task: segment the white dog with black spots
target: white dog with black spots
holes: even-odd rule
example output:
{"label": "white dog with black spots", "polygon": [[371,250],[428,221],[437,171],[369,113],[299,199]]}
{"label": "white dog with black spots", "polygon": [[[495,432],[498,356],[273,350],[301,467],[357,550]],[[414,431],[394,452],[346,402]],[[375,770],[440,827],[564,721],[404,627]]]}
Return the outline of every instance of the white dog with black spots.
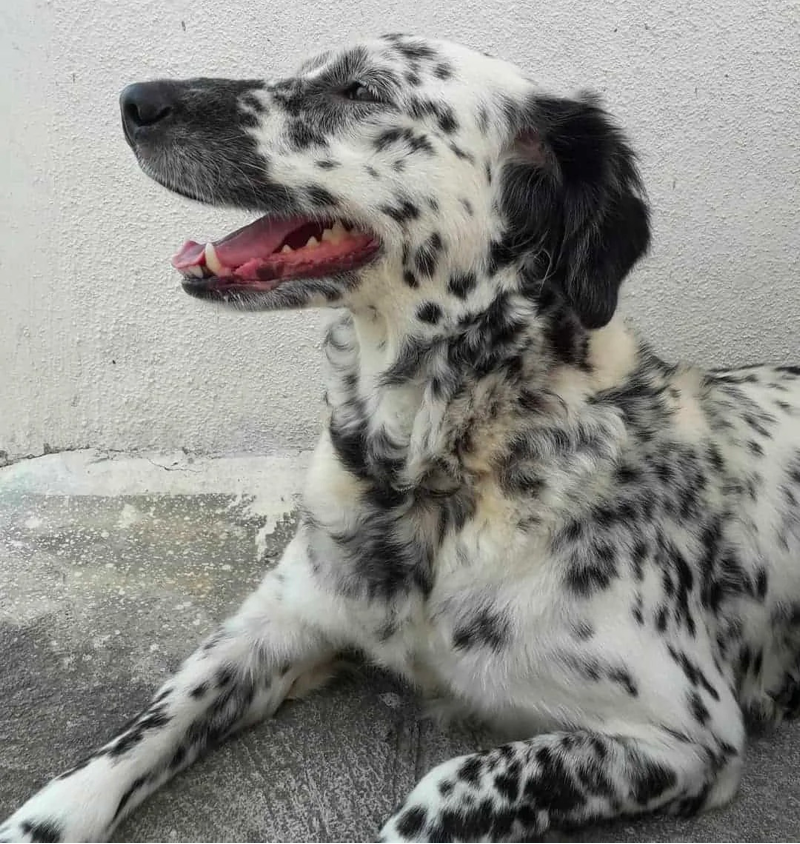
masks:
{"label": "white dog with black spots", "polygon": [[649,245],[648,210],[631,148],[596,100],[551,98],[515,66],[454,44],[392,34],[318,56],[283,80],[148,82],[127,87],[120,100],[125,134],[145,172],[173,191],[205,202],[246,208],[260,216],[253,224],[211,244],[187,243],[173,260],[188,294],[226,306],[254,310],[323,307],[333,310],[325,345],[329,418],[313,457],[296,536],[241,609],[195,652],[115,738],[38,792],[0,828],[1,841],[99,841],[153,791],[219,741],[275,712],[283,700],[321,684],[340,651],[356,649],[420,689],[519,737],[517,741],[447,762],[425,776],[379,834],[389,841],[516,841],[556,828],[657,810],[693,813],[731,800],[738,786],[745,740],[744,715],[778,720],[800,706],[800,369],[779,366],[710,373],[663,361],[615,315],[619,285]]}

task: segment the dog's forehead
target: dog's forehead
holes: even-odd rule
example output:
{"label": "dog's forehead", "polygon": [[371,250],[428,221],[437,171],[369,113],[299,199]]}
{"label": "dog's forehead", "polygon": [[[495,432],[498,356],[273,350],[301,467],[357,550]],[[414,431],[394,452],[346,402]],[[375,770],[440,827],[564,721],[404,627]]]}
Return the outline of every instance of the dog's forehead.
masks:
{"label": "dog's forehead", "polygon": [[519,68],[510,63],[456,42],[409,35],[392,34],[342,45],[321,52],[304,60],[298,70],[299,75],[312,76],[328,73],[334,68],[348,70],[351,76],[383,70],[396,73],[403,84],[413,87],[426,83],[442,87],[448,83],[511,93],[527,89],[531,84]]}

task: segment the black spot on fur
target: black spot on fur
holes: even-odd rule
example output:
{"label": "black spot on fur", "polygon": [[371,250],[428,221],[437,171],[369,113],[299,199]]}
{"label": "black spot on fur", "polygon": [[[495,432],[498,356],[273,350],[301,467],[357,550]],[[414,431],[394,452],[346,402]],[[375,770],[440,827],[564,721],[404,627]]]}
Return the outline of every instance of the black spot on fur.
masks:
{"label": "black spot on fur", "polygon": [[426,812],[424,808],[417,806],[406,810],[398,820],[397,825],[398,832],[406,839],[412,840],[421,833],[425,826],[427,818]]}
{"label": "black spot on fur", "polygon": [[632,795],[639,806],[644,807],[657,798],[661,797],[664,793],[676,784],[676,776],[673,770],[659,763],[653,761],[641,754],[637,754],[631,765]]}
{"label": "black spot on fur", "polygon": [[465,272],[463,273],[455,273],[451,275],[448,281],[448,290],[454,295],[461,299],[466,299],[469,294],[473,291],[477,283],[476,275],[471,272]]}
{"label": "black spot on fur", "polygon": [[411,220],[418,218],[420,214],[419,208],[415,204],[408,200],[400,200],[398,204],[391,206],[385,205],[381,206],[379,210],[402,225]]}
{"label": "black spot on fur", "polygon": [[446,62],[441,62],[436,65],[433,71],[434,76],[439,79],[444,80],[451,78],[453,71],[452,66]]}
{"label": "black spot on fur", "polygon": [[488,647],[495,651],[499,650],[507,643],[510,631],[510,623],[508,618],[504,613],[492,611],[488,608],[482,608],[467,620],[456,627],[453,634],[453,643],[455,648],[465,650],[480,647]]}
{"label": "black spot on fur", "polygon": [[200,683],[195,687],[191,690],[190,694],[193,698],[197,699],[205,695],[208,691],[208,687],[206,683]]}
{"label": "black spot on fur", "polygon": [[434,302],[425,302],[418,307],[417,314],[418,319],[429,324],[434,324],[438,323],[442,316],[442,310],[440,306]]}
{"label": "black spot on fur", "polygon": [[338,201],[332,193],[320,185],[312,185],[304,189],[309,202],[316,207],[324,206],[334,208],[338,206]]}
{"label": "black spot on fur", "polygon": [[427,239],[422,246],[418,248],[415,254],[415,266],[418,273],[429,277],[435,273],[439,256],[443,248],[441,237],[438,233],[434,232]]}
{"label": "black spot on fur", "polygon": [[482,757],[478,755],[468,757],[458,770],[457,774],[457,778],[473,786],[478,786],[480,779],[480,775],[483,765],[483,761]]}
{"label": "black spot on fur", "polygon": [[449,144],[449,148],[454,154],[457,158],[473,163],[474,161],[474,156],[470,153],[464,150],[454,142]]}
{"label": "black spot on fur", "polygon": [[409,270],[404,270],[403,275],[403,279],[406,285],[412,288],[417,288],[419,284],[418,280],[414,273]]}
{"label": "black spot on fur", "polygon": [[[134,780],[130,787],[124,792],[117,806],[114,816],[114,821],[119,817],[133,796],[146,785],[149,780],[148,775],[142,775]],[[56,841],[60,841],[60,838],[39,839],[39,840]]]}
{"label": "black spot on fur", "polygon": [[708,710],[697,692],[693,691],[688,694],[688,700],[690,711],[694,719],[700,724],[704,726],[707,724],[710,718],[710,714]]}
{"label": "black spot on fur", "polygon": [[634,681],[629,672],[625,669],[614,669],[609,674],[609,679],[623,687],[629,696],[636,698],[639,694],[638,689]]}
{"label": "black spot on fur", "polygon": [[429,155],[433,155],[435,151],[427,135],[406,127],[395,127],[382,132],[374,141],[374,148],[378,151],[384,151],[392,146],[401,145],[405,147],[412,153],[422,151]]}
{"label": "black spot on fur", "polygon": [[58,842],[62,841],[62,832],[60,827],[55,821],[48,821],[30,822],[24,821],[21,825],[23,833],[30,836],[32,842]]}

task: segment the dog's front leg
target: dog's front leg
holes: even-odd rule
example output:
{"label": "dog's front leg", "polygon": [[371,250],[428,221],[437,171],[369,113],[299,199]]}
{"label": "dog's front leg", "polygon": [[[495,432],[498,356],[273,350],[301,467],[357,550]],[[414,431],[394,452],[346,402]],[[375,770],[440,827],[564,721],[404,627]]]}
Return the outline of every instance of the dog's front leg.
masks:
{"label": "dog's front leg", "polygon": [[309,689],[318,669],[333,657],[333,646],[312,621],[314,594],[307,581],[307,552],[301,533],[289,544],[279,566],[267,575],[260,586],[244,603],[240,610],[203,644],[158,691],[149,704],[109,742],[71,770],[50,781],[0,827],[0,841],[105,841],[119,821],[147,796],[208,749],[241,728],[273,713],[284,699],[299,688]]}

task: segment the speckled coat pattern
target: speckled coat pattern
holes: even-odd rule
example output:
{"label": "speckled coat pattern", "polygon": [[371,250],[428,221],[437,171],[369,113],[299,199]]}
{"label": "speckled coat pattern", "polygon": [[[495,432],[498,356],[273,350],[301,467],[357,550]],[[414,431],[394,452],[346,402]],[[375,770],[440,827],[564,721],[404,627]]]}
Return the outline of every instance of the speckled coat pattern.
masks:
{"label": "speckled coat pattern", "polygon": [[324,345],[329,415],[308,476],[299,529],[281,560],[233,617],[202,645],[115,738],[30,798],[0,829],[2,841],[102,841],[139,802],[210,747],[328,679],[341,652],[353,649],[401,675],[427,695],[495,726],[513,741],[450,761],[426,774],[379,834],[388,841],[520,841],[557,829],[658,809],[693,814],[734,797],[744,756],[746,716],[776,721],[800,709],[800,368],[763,366],[715,373],[665,362],[615,314],[619,285],[649,245],[648,208],[629,143],[595,98],[551,98],[511,65],[453,44],[394,35],[317,56],[285,80],[160,82],[173,110],[158,139],[132,144],[145,172],[177,193],[273,215],[346,220],[380,240],[380,252],[369,264],[334,276],[286,281],[273,289],[212,288],[186,280],[187,293],[230,307],[260,310],[328,306],[333,314]]}

